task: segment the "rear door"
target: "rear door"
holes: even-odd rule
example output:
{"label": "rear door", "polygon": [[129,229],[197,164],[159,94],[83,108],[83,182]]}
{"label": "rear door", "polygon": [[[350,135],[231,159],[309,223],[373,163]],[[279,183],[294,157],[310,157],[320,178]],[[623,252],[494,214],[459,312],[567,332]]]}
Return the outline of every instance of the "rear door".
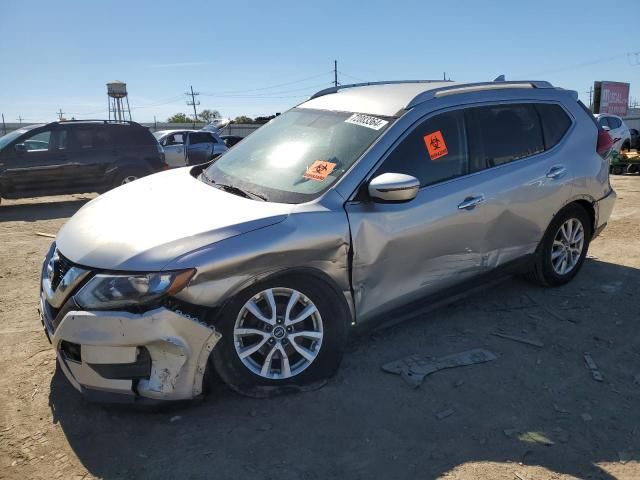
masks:
{"label": "rear door", "polygon": [[553,216],[571,197],[572,157],[571,147],[562,141],[572,122],[571,118],[559,104],[505,103],[466,109],[466,116],[469,139],[470,157],[478,188],[492,205],[500,206],[488,220],[482,241],[485,254],[483,261],[485,269],[495,268],[534,252]]}
{"label": "rear door", "polygon": [[19,197],[30,196],[51,195],[70,192],[74,190],[68,179],[70,167],[67,149],[68,131],[63,127],[39,129],[17,140],[6,148],[6,156],[3,161],[6,190],[2,195]]}
{"label": "rear door", "polygon": [[118,148],[111,133],[110,125],[90,125],[73,125],[70,129],[69,155],[71,159],[70,169],[71,177],[68,181],[72,183],[75,192],[87,192],[99,190],[105,183],[107,179],[107,169],[117,156]]}
{"label": "rear door", "polygon": [[209,132],[205,131],[188,132],[187,147],[188,151],[187,160],[187,165],[195,165],[205,163],[209,161],[213,157],[215,140]]}

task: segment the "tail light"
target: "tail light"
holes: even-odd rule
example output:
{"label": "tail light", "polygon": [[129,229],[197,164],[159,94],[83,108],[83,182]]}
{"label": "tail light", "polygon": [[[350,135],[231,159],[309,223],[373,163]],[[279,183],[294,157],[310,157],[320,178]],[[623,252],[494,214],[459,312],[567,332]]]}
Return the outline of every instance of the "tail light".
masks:
{"label": "tail light", "polygon": [[604,159],[606,159],[610,152],[614,144],[613,140],[609,132],[603,129],[598,129],[597,149],[597,153]]}

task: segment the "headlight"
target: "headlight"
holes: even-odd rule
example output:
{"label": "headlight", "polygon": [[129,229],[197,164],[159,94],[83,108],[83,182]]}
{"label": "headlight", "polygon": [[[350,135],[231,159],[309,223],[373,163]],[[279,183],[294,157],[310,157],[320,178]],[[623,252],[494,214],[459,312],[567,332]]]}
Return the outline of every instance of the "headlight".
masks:
{"label": "headlight", "polygon": [[195,273],[195,268],[181,271],[123,275],[99,274],[93,277],[75,296],[76,303],[83,308],[102,310],[144,305],[151,303],[166,295],[172,295],[184,289]]}

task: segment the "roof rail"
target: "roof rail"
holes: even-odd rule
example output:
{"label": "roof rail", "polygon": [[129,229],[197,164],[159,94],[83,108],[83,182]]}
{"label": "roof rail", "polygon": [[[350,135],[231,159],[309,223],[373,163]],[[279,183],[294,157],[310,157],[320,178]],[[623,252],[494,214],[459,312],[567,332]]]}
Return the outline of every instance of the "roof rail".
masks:
{"label": "roof rail", "polygon": [[317,92],[307,99],[309,100],[329,94],[336,93],[340,90],[350,88],[365,86],[376,85],[395,84],[418,83],[432,83],[449,82],[449,80],[396,80],[392,81],[385,81],[369,82],[341,85],[337,87],[332,87],[326,88]]}
{"label": "roof rail", "polygon": [[65,124],[66,123],[77,123],[86,122],[99,123],[108,124],[112,123],[119,124],[128,124],[133,125],[140,126],[140,124],[136,122],[128,120],[116,120],[94,119],[74,119],[70,120],[63,120],[52,122],[51,123]]}
{"label": "roof rail", "polygon": [[502,89],[543,88],[554,88],[552,84],[546,81],[495,81],[493,82],[483,82],[460,84],[456,84],[451,86],[447,86],[425,91],[413,98],[406,107],[406,109],[412,108],[419,104],[431,99],[454,94],[470,93],[478,91]]}

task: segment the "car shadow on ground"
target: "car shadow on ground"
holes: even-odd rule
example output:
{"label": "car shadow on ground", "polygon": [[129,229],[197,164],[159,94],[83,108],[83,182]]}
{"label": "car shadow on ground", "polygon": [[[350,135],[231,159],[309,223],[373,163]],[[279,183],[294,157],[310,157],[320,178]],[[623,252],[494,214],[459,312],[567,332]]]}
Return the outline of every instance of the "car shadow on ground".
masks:
{"label": "car shadow on ground", "polygon": [[[640,385],[634,384],[634,375],[640,374],[640,334],[636,328],[638,312],[636,293],[640,280],[640,270],[589,259],[578,277],[568,286],[549,290],[533,286],[518,278],[387,330],[368,333],[352,340],[338,375],[318,391],[261,400],[242,397],[221,386],[204,401],[158,412],[104,407],[85,402],[58,370],[51,383],[50,402],[54,422],[59,423],[76,455],[91,474],[101,478],[369,478],[435,478],[469,462],[498,462],[512,475],[525,465],[541,466],[552,472],[584,478],[615,478],[598,464],[640,459],[636,450],[640,425]],[[381,372],[380,365],[416,352],[437,356],[480,347],[490,350],[499,357],[495,362],[441,371],[427,377],[420,387],[413,390],[398,376]],[[542,348],[493,336],[496,331],[542,341]],[[588,350],[604,377],[604,382],[594,380],[582,356]]]}
{"label": "car shadow on ground", "polygon": [[18,203],[4,204],[0,205],[0,222],[11,221],[22,221],[33,222],[41,220],[48,220],[71,217],[78,210],[92,198],[79,197],[72,200],[61,200],[48,202],[34,203]]}

